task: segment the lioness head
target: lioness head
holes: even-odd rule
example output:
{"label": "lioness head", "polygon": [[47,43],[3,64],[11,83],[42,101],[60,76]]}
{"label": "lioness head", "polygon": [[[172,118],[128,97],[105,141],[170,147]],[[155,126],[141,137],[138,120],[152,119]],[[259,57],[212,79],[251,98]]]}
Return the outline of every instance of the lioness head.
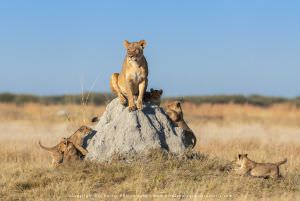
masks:
{"label": "lioness head", "polygon": [[144,49],[146,45],[146,41],[145,40],[141,40],[138,42],[131,42],[131,43],[126,40],[124,41],[124,45],[127,50],[127,57],[129,61],[139,61],[143,56],[143,49]]}
{"label": "lioness head", "polygon": [[247,155],[248,156],[247,154],[238,154],[236,159],[236,163],[237,165],[241,165],[245,162],[244,161],[248,159]]}

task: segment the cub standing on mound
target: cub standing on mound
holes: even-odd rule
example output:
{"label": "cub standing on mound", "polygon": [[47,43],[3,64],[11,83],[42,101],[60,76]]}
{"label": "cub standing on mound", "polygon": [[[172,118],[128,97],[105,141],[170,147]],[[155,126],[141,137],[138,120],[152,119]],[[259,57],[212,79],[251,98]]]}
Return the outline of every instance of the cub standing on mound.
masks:
{"label": "cub standing on mound", "polygon": [[287,158],[282,161],[275,163],[258,163],[254,161],[249,159],[247,154],[238,154],[238,156],[236,162],[240,167],[236,169],[236,173],[240,175],[243,175],[248,174],[251,176],[255,177],[270,178],[268,177],[274,178],[278,178],[281,176],[279,170],[279,166],[286,163],[287,162]]}
{"label": "cub standing on mound", "polygon": [[196,144],[197,140],[193,132],[186,123],[183,118],[183,114],[181,106],[181,103],[178,101],[174,101],[174,102],[167,104],[166,112],[168,116],[174,125],[183,129],[184,133],[184,138],[186,146],[192,146],[192,148],[194,148]]}
{"label": "cub standing on mound", "polygon": [[[143,54],[143,50],[146,45],[146,40],[141,40],[138,42],[129,42],[125,39],[124,45],[127,50],[126,56],[124,60],[121,73],[114,73],[111,77],[110,83],[111,89],[118,97],[122,105],[126,105],[128,100],[129,111],[134,111],[137,109],[141,110],[143,106],[143,100],[144,94],[147,88],[148,82],[148,65],[146,59]],[[135,99],[137,96],[137,102],[135,105]]]}
{"label": "cub standing on mound", "polygon": [[161,101],[161,97],[163,93],[163,90],[162,89],[158,90],[154,90],[152,87],[150,90],[150,92],[148,92],[146,91],[144,95],[144,102],[149,102],[158,106],[160,106]]}

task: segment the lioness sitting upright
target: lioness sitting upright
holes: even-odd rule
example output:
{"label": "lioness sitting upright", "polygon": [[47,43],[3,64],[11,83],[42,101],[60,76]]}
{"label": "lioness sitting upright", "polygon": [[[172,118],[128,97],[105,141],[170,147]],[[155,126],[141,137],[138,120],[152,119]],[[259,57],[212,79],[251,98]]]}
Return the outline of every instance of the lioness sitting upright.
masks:
{"label": "lioness sitting upright", "polygon": [[242,175],[249,175],[255,177],[269,178],[269,177],[274,178],[278,178],[282,175],[280,175],[279,166],[286,163],[287,162],[287,158],[282,161],[275,163],[259,163],[249,159],[247,154],[238,154],[236,162],[238,166],[240,167],[236,169],[236,173]]}
{"label": "lioness sitting upright", "polygon": [[[143,54],[143,50],[146,45],[146,40],[141,40],[138,42],[129,42],[125,39],[124,45],[127,50],[126,56],[124,60],[121,73],[114,73],[111,77],[110,83],[111,89],[118,97],[122,105],[126,105],[128,99],[129,111],[134,111],[138,108],[140,111],[143,106],[143,99],[148,83],[148,65],[146,59]],[[137,96],[137,102],[135,105],[135,99]]]}

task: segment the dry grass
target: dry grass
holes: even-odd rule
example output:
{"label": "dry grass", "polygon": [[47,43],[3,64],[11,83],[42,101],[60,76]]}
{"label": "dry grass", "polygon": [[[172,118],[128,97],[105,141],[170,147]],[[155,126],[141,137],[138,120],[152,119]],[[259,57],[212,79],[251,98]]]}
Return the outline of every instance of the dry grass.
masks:
{"label": "dry grass", "polygon": [[[205,105],[197,106],[186,103],[184,106],[185,118],[198,137],[199,142],[196,149],[203,154],[200,158],[193,160],[185,160],[156,153],[152,159],[137,160],[130,164],[118,162],[111,164],[99,164],[84,162],[54,169],[50,168],[50,156],[39,148],[36,141],[40,139],[47,145],[54,145],[61,136],[66,136],[82,124],[88,124],[90,118],[105,111],[103,107],[67,105],[63,106],[42,106],[34,104],[19,106],[4,104],[0,104],[0,145],[0,200],[64,200],[85,199],[79,196],[94,196],[96,200],[119,200],[121,197],[103,197],[110,196],[128,195],[122,199],[129,200],[172,200],[181,196],[182,199],[193,200],[256,200],[260,198],[266,200],[296,200],[300,198],[300,160],[298,156],[300,151],[300,109],[286,105],[276,105],[269,108],[261,108],[248,105]],[[248,153],[249,157],[259,161],[275,162],[287,157],[289,162],[280,168],[285,179],[272,180],[235,176],[228,172],[226,168],[239,152]],[[232,197],[213,197],[227,195]]]}

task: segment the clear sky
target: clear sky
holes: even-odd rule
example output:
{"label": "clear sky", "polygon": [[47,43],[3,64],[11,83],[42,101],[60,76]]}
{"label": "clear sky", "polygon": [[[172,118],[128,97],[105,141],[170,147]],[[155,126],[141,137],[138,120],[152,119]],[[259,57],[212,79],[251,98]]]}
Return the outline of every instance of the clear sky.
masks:
{"label": "clear sky", "polygon": [[123,45],[124,38],[130,41],[144,39],[149,43],[144,52],[149,64],[149,87],[164,89],[165,95],[257,94],[292,97],[300,95],[300,1],[279,1],[269,0],[233,1],[229,0],[167,1],[158,0],[146,1],[117,1],[41,0],[0,1],[0,92],[30,93],[42,95],[72,93],[81,93],[82,87],[87,91],[91,89],[98,92],[109,91],[109,78],[112,73],[120,71],[125,53]]}

